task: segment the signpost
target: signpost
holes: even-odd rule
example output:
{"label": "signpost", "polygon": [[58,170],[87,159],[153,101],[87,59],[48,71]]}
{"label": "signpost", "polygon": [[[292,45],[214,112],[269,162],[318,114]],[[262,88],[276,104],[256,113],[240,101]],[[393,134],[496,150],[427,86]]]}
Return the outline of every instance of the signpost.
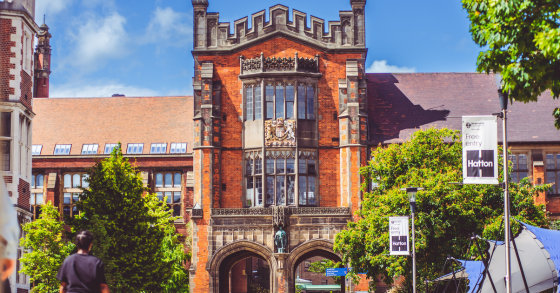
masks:
{"label": "signpost", "polygon": [[390,255],[410,255],[409,242],[409,217],[389,217],[389,229],[390,251]]}
{"label": "signpost", "polygon": [[327,268],[326,271],[326,275],[327,277],[342,276],[346,276],[347,272],[347,268]]}
{"label": "signpost", "polygon": [[463,157],[463,184],[498,184],[498,161],[497,138],[497,116],[487,115],[489,116],[462,116],[462,135]]}

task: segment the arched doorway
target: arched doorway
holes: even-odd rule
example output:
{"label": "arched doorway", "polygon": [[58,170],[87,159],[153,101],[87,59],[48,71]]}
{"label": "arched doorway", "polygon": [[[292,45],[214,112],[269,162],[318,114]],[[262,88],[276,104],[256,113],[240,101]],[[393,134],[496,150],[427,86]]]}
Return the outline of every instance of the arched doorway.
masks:
{"label": "arched doorway", "polygon": [[[251,241],[243,240],[237,240],[226,245],[220,248],[212,258],[209,269],[211,277],[211,281],[210,288],[212,293],[230,293],[232,289],[238,290],[243,287],[248,288],[251,283],[257,283],[262,287],[275,288],[275,282],[273,274],[276,270],[277,264],[270,249],[260,244]],[[246,279],[245,283],[238,282],[240,277]],[[268,270],[268,278],[264,275]],[[269,280],[267,285],[266,282],[267,278]],[[232,277],[237,279],[232,281]],[[273,292],[273,289],[268,292]],[[248,268],[251,270],[249,273]]]}
{"label": "arched doorway", "polygon": [[[336,262],[341,262],[341,256],[333,252],[333,242],[326,239],[315,239],[302,243],[293,249],[287,261],[287,267],[289,271],[288,276],[288,293],[296,293],[296,281],[299,267],[301,273],[302,268],[305,269],[305,262],[307,261],[319,259],[327,259]],[[308,288],[314,290],[306,290],[306,292],[315,292],[320,293],[321,287],[323,285],[328,285],[330,284],[316,284],[318,285],[310,284],[313,286],[307,286]],[[345,291],[345,281],[343,277],[339,292],[344,293]],[[333,289],[325,289],[326,292],[334,291]],[[325,278],[321,278],[321,281],[330,279]],[[331,283],[329,287],[333,287]]]}

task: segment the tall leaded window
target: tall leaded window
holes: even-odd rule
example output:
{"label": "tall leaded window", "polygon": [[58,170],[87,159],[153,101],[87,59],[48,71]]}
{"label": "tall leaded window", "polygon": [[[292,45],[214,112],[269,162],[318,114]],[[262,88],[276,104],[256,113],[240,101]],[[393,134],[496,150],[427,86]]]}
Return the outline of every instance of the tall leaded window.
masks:
{"label": "tall leaded window", "polygon": [[316,160],[316,152],[303,150],[304,151],[299,151],[298,173],[299,179],[299,193],[298,191],[300,205],[316,205]]}
{"label": "tall leaded window", "polygon": [[557,195],[560,194],[560,186],[559,188],[560,180],[560,153],[547,153],[546,156],[546,183],[548,184],[553,183],[554,185],[550,188],[549,194]]}
{"label": "tall leaded window", "polygon": [[44,183],[44,175],[40,174],[34,174],[31,179],[31,183],[30,190],[31,193],[30,202],[31,211],[33,215],[33,220],[38,219],[41,213],[41,206],[43,205]]}
{"label": "tall leaded window", "polygon": [[266,205],[290,205],[295,204],[295,151],[266,151]]}
{"label": "tall leaded window", "polygon": [[263,206],[263,197],[262,188],[263,184],[262,179],[263,168],[262,151],[250,151],[246,153],[245,163],[246,163],[245,169],[246,185],[246,206]]}
{"label": "tall leaded window", "polygon": [[89,188],[88,175],[83,173],[68,173],[63,175],[63,187],[62,210],[65,216],[73,217],[77,215],[78,211],[75,203],[79,201],[79,197],[82,192],[82,188]]}
{"label": "tall leaded window", "polygon": [[509,159],[512,163],[512,169],[511,178],[512,182],[519,182],[524,178],[528,177],[528,162],[527,158],[528,158],[527,154],[511,154],[510,156],[509,154]]}
{"label": "tall leaded window", "polygon": [[12,112],[0,112],[0,171],[11,171],[11,142],[12,138],[11,136],[12,132],[11,129],[12,125],[11,121],[12,117]]}
{"label": "tall leaded window", "polygon": [[[291,119],[295,118],[295,82],[292,81],[288,82],[276,82],[266,83],[265,94],[266,119],[276,119],[278,118]],[[260,110],[260,94],[257,98],[255,94],[255,106],[258,98],[259,104],[258,106]]]}
{"label": "tall leaded window", "polygon": [[315,95],[315,89],[313,85],[309,84],[298,84],[298,119],[302,119],[313,120],[315,119],[315,109],[314,105]]}
{"label": "tall leaded window", "polygon": [[181,173],[177,172],[162,172],[155,174],[155,191],[157,196],[160,201],[165,201],[169,209],[173,211],[173,216],[181,216],[181,187],[182,177]]}
{"label": "tall leaded window", "polygon": [[258,120],[262,119],[262,92],[260,84],[246,84],[245,87],[246,112],[246,121]]}

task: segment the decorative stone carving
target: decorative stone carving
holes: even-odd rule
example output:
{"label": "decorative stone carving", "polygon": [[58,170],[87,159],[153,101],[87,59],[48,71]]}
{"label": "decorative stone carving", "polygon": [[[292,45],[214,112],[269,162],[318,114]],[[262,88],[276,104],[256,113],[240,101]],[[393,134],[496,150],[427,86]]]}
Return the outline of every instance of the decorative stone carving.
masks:
{"label": "decorative stone carving", "polygon": [[295,120],[286,120],[285,122],[283,118],[279,118],[275,120],[269,120],[265,121],[265,146],[296,146],[295,132],[296,122]]}
{"label": "decorative stone carving", "polygon": [[243,71],[260,70],[261,66],[261,62],[260,58],[255,58],[251,59],[247,59],[243,61]]}
{"label": "decorative stone carving", "polygon": [[267,69],[277,69],[275,70],[293,69],[295,66],[295,59],[283,57],[278,57],[280,58],[272,57],[274,58],[267,57],[264,61],[264,68]]}
{"label": "decorative stone carving", "polygon": [[223,208],[221,209],[217,208],[213,208],[211,211],[211,215],[214,216],[263,216],[272,215],[272,209],[268,208]]}
{"label": "decorative stone carving", "polygon": [[290,209],[290,214],[293,215],[347,215],[351,215],[351,209],[348,207],[300,207],[296,208],[294,207]]}
{"label": "decorative stone carving", "polygon": [[278,227],[283,227],[287,226],[288,223],[287,218],[289,215],[289,207],[283,206],[274,206],[273,208],[272,206],[273,222],[273,226]]}
{"label": "decorative stone carving", "polygon": [[282,227],[279,227],[279,230],[276,232],[275,237],[275,243],[277,247],[278,251],[278,253],[285,253],[287,241],[287,236],[285,230],[284,232]]}
{"label": "decorative stone carving", "polygon": [[317,66],[318,60],[317,59],[305,58],[302,57],[298,59],[298,68],[299,70],[317,72],[318,70]]}

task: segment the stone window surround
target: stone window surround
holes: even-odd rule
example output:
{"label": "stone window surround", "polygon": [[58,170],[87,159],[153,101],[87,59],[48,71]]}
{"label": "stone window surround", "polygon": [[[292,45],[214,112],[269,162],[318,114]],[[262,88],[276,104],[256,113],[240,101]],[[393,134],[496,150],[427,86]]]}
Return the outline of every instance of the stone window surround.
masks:
{"label": "stone window surround", "polygon": [[[266,147],[268,148],[248,149],[244,149],[243,168],[244,179],[243,182],[243,198],[242,200],[244,208],[258,208],[276,206],[276,203],[270,205],[266,203],[267,199],[266,198],[266,151],[295,151],[295,187],[294,185],[295,195],[294,204],[286,205],[292,207],[319,207],[320,203],[320,190],[319,171],[320,167],[318,154],[318,150],[313,148],[307,148],[303,149],[295,148],[274,148]],[[300,205],[299,192],[299,176],[309,176],[309,174],[300,174],[299,169],[300,153],[305,151],[314,152],[315,162],[315,205]],[[251,206],[247,205],[247,169],[247,152],[260,152],[262,159],[262,171],[260,175],[262,176],[262,184],[263,204],[261,205],[256,204],[254,198]],[[289,175],[286,172],[285,175]],[[251,177],[255,177],[253,174]]]}
{"label": "stone window surround", "polygon": [[[286,118],[286,109],[287,103],[285,98],[286,94],[286,90],[284,90],[284,119],[315,120],[318,118],[317,113],[318,95],[319,91],[317,78],[310,78],[285,76],[285,77],[272,78],[252,79],[244,80],[241,92],[243,99],[243,105],[242,105],[244,121],[261,120],[271,120],[276,119],[276,86],[280,84],[284,85],[284,89],[287,84],[292,84],[294,89],[293,112],[293,118]],[[312,118],[308,118],[306,113],[306,119],[302,119],[298,118],[300,115],[299,111],[298,86],[302,84],[306,85],[305,89],[305,99],[307,99],[307,89],[310,85],[314,89],[313,104],[313,113]],[[261,119],[254,119],[255,115],[255,102],[254,97],[256,96],[253,89],[252,102],[252,107],[253,119],[247,118],[247,94],[246,89],[250,86],[254,88],[258,85],[260,85],[261,91]],[[267,118],[266,86],[271,83],[274,87],[274,97],[272,103],[273,108],[272,109],[273,118]],[[306,110],[308,104],[306,100],[305,105]]]}

